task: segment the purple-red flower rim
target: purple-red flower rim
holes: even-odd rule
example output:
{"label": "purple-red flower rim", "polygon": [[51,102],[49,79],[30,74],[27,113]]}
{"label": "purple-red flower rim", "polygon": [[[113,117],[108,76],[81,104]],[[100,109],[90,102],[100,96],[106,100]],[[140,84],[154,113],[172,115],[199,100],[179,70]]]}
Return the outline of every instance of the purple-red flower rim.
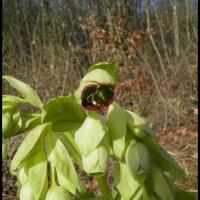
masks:
{"label": "purple-red flower rim", "polygon": [[[112,105],[112,103],[114,99],[114,86],[110,84],[98,83],[92,83],[87,85],[83,88],[81,96],[82,107],[87,110],[101,110],[101,111],[106,109],[111,103]],[[89,103],[85,98],[84,100],[84,95],[87,90],[90,89],[94,88],[98,89],[102,87],[105,86],[107,90],[108,89],[112,94],[111,97],[105,100],[106,101],[100,104],[97,104],[97,105]]]}

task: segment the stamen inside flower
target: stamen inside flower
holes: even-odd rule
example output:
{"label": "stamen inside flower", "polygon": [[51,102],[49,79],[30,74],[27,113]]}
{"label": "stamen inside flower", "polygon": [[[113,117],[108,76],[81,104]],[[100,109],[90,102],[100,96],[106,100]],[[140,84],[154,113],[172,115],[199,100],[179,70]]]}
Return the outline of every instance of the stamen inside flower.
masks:
{"label": "stamen inside flower", "polygon": [[94,84],[88,85],[83,89],[81,98],[82,100],[82,105],[85,109],[92,110],[102,110],[107,108],[112,102],[114,98],[114,90],[113,86],[109,85],[102,84],[96,83],[98,84]]}

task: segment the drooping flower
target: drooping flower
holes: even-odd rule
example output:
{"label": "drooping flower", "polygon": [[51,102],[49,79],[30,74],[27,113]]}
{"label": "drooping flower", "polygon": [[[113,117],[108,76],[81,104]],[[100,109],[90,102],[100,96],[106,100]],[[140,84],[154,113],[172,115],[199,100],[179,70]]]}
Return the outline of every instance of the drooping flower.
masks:
{"label": "drooping flower", "polygon": [[88,110],[104,110],[113,102],[114,98],[114,89],[113,85],[110,85],[98,83],[92,83],[90,84],[85,86],[82,91],[81,98],[81,102],[83,107]]}

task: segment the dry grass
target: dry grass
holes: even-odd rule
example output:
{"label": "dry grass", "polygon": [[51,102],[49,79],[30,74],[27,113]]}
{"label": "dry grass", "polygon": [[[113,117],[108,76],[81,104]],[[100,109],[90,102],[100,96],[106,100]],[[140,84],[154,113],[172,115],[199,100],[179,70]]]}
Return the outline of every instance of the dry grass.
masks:
{"label": "dry grass", "polygon": [[[189,177],[186,183],[176,182],[183,188],[193,191],[197,190],[197,114],[197,30],[195,10],[187,10],[187,15],[183,15],[183,4],[177,11],[179,31],[179,56],[175,56],[174,35],[174,21],[170,5],[160,5],[158,9],[153,8],[149,10],[149,15],[142,15],[140,20],[145,22],[142,27],[136,26],[132,27],[128,24],[137,18],[129,16],[123,16],[119,13],[113,13],[111,7],[106,7],[104,21],[97,20],[96,9],[91,10],[87,15],[81,13],[73,18],[67,19],[67,15],[73,14],[73,10],[65,11],[66,7],[58,7],[51,16],[46,15],[50,25],[43,27],[42,22],[47,18],[41,16],[42,11],[33,6],[24,10],[14,0],[10,6],[4,7],[3,30],[3,74],[8,74],[28,83],[37,91],[41,99],[45,102],[54,97],[71,93],[78,87],[79,81],[89,66],[97,62],[108,61],[115,59],[119,61],[119,81],[115,91],[115,100],[122,106],[128,109],[133,110],[141,114],[155,131],[161,144],[171,152],[188,173]],[[11,149],[9,154],[3,162],[3,199],[13,199],[16,194],[16,178],[10,175],[8,168],[11,158],[21,140],[20,136],[7,141]],[[3,93],[16,94],[16,92],[3,82]]]}

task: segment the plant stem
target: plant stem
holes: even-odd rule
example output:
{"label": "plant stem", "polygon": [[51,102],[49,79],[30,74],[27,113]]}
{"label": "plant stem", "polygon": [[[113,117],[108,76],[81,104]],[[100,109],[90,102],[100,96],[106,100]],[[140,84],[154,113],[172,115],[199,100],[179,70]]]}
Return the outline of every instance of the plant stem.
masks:
{"label": "plant stem", "polygon": [[104,176],[102,176],[96,177],[96,179],[101,190],[103,197],[107,199],[112,200],[113,198],[111,192],[111,190],[107,183],[105,174]]}

